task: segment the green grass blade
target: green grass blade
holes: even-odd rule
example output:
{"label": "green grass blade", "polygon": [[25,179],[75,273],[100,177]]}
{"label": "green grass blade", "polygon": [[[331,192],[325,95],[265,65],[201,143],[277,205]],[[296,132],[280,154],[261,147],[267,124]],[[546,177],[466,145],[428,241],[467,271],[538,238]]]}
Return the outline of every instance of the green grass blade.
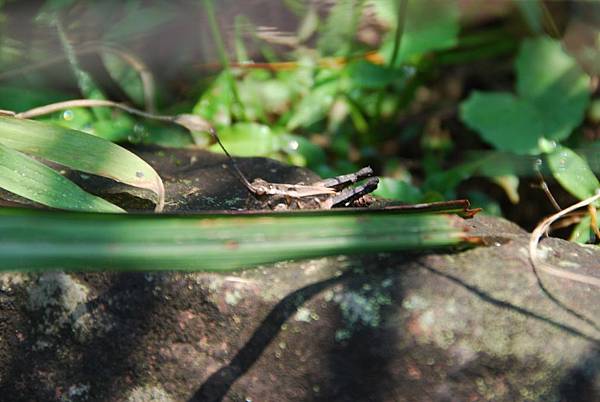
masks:
{"label": "green grass blade", "polygon": [[155,193],[157,197],[157,211],[161,211],[164,204],[164,189],[162,181],[154,169],[144,161],[124,148],[98,137],[78,131],[30,120],[23,120],[10,117],[0,117],[0,144],[15,150],[61,164],[70,168],[84,172],[106,177],[133,186],[149,190]]}
{"label": "green grass blade", "polygon": [[71,213],[50,213],[41,211],[5,208],[0,211],[0,270],[37,270],[64,269],[81,271],[98,270],[162,270],[229,271],[282,260],[306,258],[331,255],[406,250],[420,250],[460,245],[473,240],[466,234],[463,220],[454,215],[402,214],[378,211],[323,211],[308,213],[285,213],[273,214],[169,216],[85,214]]}
{"label": "green grass blade", "polygon": [[89,194],[54,170],[39,162],[19,152],[0,144],[0,187],[18,195],[41,204],[54,208],[70,210],[106,212],[125,212],[120,208],[101,198]]}

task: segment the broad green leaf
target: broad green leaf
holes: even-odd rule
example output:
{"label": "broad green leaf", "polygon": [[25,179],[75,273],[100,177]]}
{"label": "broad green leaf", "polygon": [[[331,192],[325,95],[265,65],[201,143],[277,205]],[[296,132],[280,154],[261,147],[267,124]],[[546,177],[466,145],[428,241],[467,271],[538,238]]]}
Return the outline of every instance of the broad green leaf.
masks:
{"label": "broad green leaf", "polygon": [[569,148],[560,146],[553,152],[546,155],[547,160],[551,171],[556,180],[570,193],[579,199],[583,200],[592,196],[600,189],[600,183],[585,160],[580,156]]}
{"label": "broad green leaf", "polygon": [[345,211],[341,210],[317,211],[305,213],[253,214],[238,215],[222,214],[175,216],[120,215],[68,213],[46,213],[42,211],[2,208],[0,214],[0,270],[24,269],[33,270],[166,270],[225,271],[247,268],[276,261],[332,255],[407,250],[420,250],[469,244],[470,235],[466,233],[466,225],[460,217],[437,214],[402,214],[392,211]]}
{"label": "broad green leaf", "polygon": [[0,117],[0,144],[18,151],[58,163],[76,170],[110,178],[117,181],[137,187],[147,189],[155,193],[157,197],[157,210],[161,211],[164,203],[164,189],[162,181],[154,169],[144,161],[129,151],[104,139],[78,131],[30,120],[24,120],[8,117]]}
{"label": "broad green leaf", "polygon": [[574,128],[578,126],[582,120],[589,101],[590,93],[590,79],[578,65],[574,58],[565,53],[561,46],[560,42],[549,38],[541,37],[534,39],[528,39],[524,41],[519,52],[515,65],[517,76],[517,92],[521,99],[530,101],[537,109],[540,114],[543,125],[541,134],[547,139],[556,140],[562,140],[568,137]]}
{"label": "broad green leaf", "polygon": [[53,208],[71,210],[106,212],[124,212],[121,208],[86,192],[51,168],[19,152],[0,144],[0,187],[22,197]]}
{"label": "broad green leaf", "polygon": [[527,101],[520,99],[509,93],[503,93],[499,92],[489,93],[474,91],[467,100],[462,103],[460,107],[461,118],[470,128],[478,132],[484,140],[500,150],[511,151],[518,154],[535,154],[539,152],[538,145],[539,140],[542,136],[542,126],[541,117],[537,109]]}
{"label": "broad green leaf", "polygon": [[421,190],[405,181],[391,178],[381,178],[378,187],[373,193],[373,195],[389,199],[393,199],[408,203],[417,203],[422,201],[423,197]]}
{"label": "broad green leaf", "polygon": [[[458,7],[455,1],[441,0],[409,0],[405,22],[405,26],[399,51],[395,64],[399,66],[409,59],[433,51],[447,49],[455,46],[458,42],[458,35],[460,28]],[[398,0],[372,0],[378,17],[389,24],[392,32],[386,39],[381,51],[387,63],[391,60],[394,44],[393,30],[397,28]]]}
{"label": "broad green leaf", "polygon": [[[268,156],[280,150],[281,141],[271,130],[268,126],[255,123],[238,123],[231,126],[220,129],[219,134],[221,141],[225,147],[231,154],[239,156]],[[209,148],[213,151],[218,152],[222,152],[218,144],[214,144]]]}

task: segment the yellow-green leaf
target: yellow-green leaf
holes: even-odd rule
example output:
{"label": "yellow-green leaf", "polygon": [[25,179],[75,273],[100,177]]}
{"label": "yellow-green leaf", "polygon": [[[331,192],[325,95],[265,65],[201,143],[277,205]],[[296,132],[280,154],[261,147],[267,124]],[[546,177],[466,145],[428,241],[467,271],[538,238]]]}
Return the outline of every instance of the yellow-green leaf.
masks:
{"label": "yellow-green leaf", "polygon": [[0,117],[0,144],[15,150],[61,164],[70,168],[84,172],[106,177],[129,185],[149,190],[156,194],[156,210],[161,211],[164,204],[164,187],[161,179],[154,169],[144,161],[129,151],[115,144],[101,138],[75,130],[64,128],[30,120],[23,120],[11,117]]}
{"label": "yellow-green leaf", "polygon": [[70,210],[108,212],[125,212],[120,208],[99,197],[89,194],[54,170],[39,162],[19,152],[0,144],[0,187],[20,196],[44,205],[54,208]]}

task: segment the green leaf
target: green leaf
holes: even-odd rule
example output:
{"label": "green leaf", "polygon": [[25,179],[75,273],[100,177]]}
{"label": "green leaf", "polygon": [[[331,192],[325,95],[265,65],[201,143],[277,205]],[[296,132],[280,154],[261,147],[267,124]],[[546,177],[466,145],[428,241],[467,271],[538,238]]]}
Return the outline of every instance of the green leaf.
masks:
{"label": "green leaf", "polygon": [[537,109],[540,114],[543,125],[541,134],[547,139],[556,140],[562,140],[568,137],[574,128],[578,126],[582,120],[589,101],[590,79],[577,64],[576,60],[564,52],[559,41],[543,37],[533,39],[524,40],[515,63],[517,77],[517,92],[522,99],[530,101]]}
{"label": "green leaf", "polygon": [[39,162],[19,152],[0,144],[0,187],[22,197],[53,208],[71,210],[105,212],[125,212],[120,208],[101,198],[89,194],[54,170]]}
{"label": "green leaf", "polygon": [[389,199],[393,199],[408,203],[417,203],[422,201],[423,195],[421,191],[416,187],[405,181],[391,178],[381,178],[378,187],[373,193],[373,195]]}
{"label": "green leaf", "polygon": [[583,200],[592,196],[600,189],[600,183],[590,168],[587,162],[580,156],[569,148],[560,146],[553,152],[546,155],[547,160],[551,171],[556,180],[570,193],[579,199]]}
{"label": "green leaf", "polygon": [[229,87],[229,78],[228,73],[223,72],[216,78],[209,88],[202,95],[194,107],[192,113],[200,116],[216,125],[221,125],[226,126],[230,124],[232,119],[232,113],[233,97]]}
{"label": "green leaf", "polygon": [[407,250],[420,250],[469,244],[464,221],[456,216],[433,214],[399,214],[392,211],[318,211],[306,213],[293,213],[236,215],[226,214],[165,216],[88,214],[74,213],[46,213],[42,211],[2,208],[0,214],[0,270],[26,269],[31,270],[67,269],[72,270],[167,270],[224,271],[246,268],[275,261],[332,255]]}
{"label": "green leaf", "polygon": [[129,151],[104,139],[78,131],[30,120],[24,120],[8,117],[0,117],[0,143],[9,148],[55,162],[76,170],[110,178],[117,181],[154,192],[157,197],[157,210],[162,210],[164,202],[164,189],[162,181],[154,169],[144,161]]}
{"label": "green leaf", "polygon": [[[409,0],[401,46],[396,61],[396,66],[400,66],[408,59],[422,55],[429,52],[451,48],[457,45],[460,28],[459,17],[459,10],[455,1],[441,0]],[[390,25],[392,33],[397,26],[398,0],[375,0],[374,4],[378,17]],[[382,47],[381,52],[388,64],[392,55],[394,44],[394,35],[390,34],[386,39]]]}
{"label": "green leaf", "polygon": [[484,140],[500,150],[511,151],[518,154],[534,154],[539,153],[538,143],[542,135],[542,119],[537,109],[527,101],[520,99],[509,93],[496,92],[492,93],[486,93],[475,91],[460,106],[461,119],[472,129],[478,132]]}
{"label": "green leaf", "polygon": [[[271,130],[268,126],[254,123],[237,123],[232,126],[220,128],[219,135],[221,141],[225,147],[231,154],[239,156],[268,156],[280,150],[281,146],[281,141]],[[214,144],[209,149],[215,152],[222,152],[218,144]]]}
{"label": "green leaf", "polygon": [[131,100],[138,106],[145,106],[145,91],[142,80],[138,72],[127,63],[120,57],[110,52],[104,51],[101,54],[102,61],[112,79],[119,85]]}
{"label": "green leaf", "polygon": [[585,244],[590,242],[594,235],[591,226],[591,218],[588,214],[581,219],[581,220],[575,227],[571,233],[570,238],[569,236],[569,241],[573,241],[581,244]]}

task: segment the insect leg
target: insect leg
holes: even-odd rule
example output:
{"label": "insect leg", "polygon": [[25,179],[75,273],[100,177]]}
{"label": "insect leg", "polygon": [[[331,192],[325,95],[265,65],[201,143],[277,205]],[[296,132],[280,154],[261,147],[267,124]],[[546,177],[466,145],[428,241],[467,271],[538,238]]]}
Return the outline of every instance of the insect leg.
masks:
{"label": "insect leg", "polygon": [[332,207],[345,207],[349,206],[356,200],[363,196],[372,192],[377,188],[379,181],[378,177],[374,177],[369,179],[366,183],[353,188],[348,188],[343,190],[332,199]]}
{"label": "insect leg", "polygon": [[354,173],[322,180],[312,185],[317,186],[321,186],[331,188],[338,190],[342,188],[350,185],[367,178],[373,176],[374,172],[370,167],[365,167]]}

